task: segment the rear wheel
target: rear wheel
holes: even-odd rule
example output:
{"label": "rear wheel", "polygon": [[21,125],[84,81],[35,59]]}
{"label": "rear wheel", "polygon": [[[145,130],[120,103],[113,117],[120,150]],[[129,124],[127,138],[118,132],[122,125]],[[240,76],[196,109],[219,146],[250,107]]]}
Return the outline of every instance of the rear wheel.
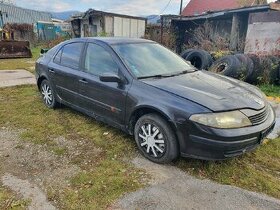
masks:
{"label": "rear wheel", "polygon": [[148,159],[154,162],[159,163],[168,163],[174,160],[178,157],[179,153],[179,148],[176,137],[173,131],[170,127],[168,123],[161,117],[155,114],[149,114],[141,117],[136,123],[134,133],[136,142],[139,149],[143,155]]}
{"label": "rear wheel", "polygon": [[45,105],[49,108],[53,108],[57,107],[58,103],[55,98],[55,94],[48,80],[43,80],[40,85],[40,90],[42,97],[43,100]]}

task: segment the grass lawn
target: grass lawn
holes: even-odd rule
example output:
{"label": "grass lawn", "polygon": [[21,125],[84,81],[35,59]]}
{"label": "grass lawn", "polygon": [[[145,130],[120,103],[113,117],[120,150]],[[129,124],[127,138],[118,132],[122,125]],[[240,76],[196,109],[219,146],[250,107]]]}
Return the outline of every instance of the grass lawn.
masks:
{"label": "grass lawn", "polygon": [[40,47],[36,47],[31,49],[33,57],[32,58],[28,58],[22,59],[21,58],[15,59],[0,59],[0,70],[12,70],[21,69],[25,69],[31,72],[34,72],[34,64],[35,62],[38,58],[39,57],[41,48]]}
{"label": "grass lawn", "polygon": [[280,102],[280,84],[279,86],[273,85],[262,85],[258,87],[268,96],[271,97],[276,98],[276,100]]}

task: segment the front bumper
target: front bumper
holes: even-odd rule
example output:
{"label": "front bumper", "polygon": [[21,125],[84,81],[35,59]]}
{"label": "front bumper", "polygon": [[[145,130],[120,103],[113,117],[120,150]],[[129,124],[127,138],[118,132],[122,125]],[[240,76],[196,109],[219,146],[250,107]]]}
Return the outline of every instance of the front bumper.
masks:
{"label": "front bumper", "polygon": [[191,122],[188,122],[187,125],[181,125],[180,131],[182,131],[183,127],[187,126],[189,129],[185,130],[182,132],[178,132],[178,136],[180,141],[181,151],[181,156],[207,160],[221,160],[241,155],[258,147],[267,136],[273,129],[275,125],[275,114],[271,106],[269,104],[270,111],[266,121],[261,124],[254,126],[236,129],[222,129],[212,128],[202,125]]}

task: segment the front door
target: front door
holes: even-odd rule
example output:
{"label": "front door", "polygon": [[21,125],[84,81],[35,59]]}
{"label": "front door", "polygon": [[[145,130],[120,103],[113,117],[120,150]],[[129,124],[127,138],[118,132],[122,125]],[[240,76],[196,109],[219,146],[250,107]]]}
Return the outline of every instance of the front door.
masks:
{"label": "front door", "polygon": [[84,62],[84,71],[82,76],[80,79],[80,94],[83,99],[83,107],[98,117],[101,117],[102,120],[117,124],[118,125],[124,125],[125,107],[128,85],[124,83],[120,84],[112,82],[101,82],[99,77],[105,73],[115,74],[123,77],[122,73],[119,69],[118,63],[116,59],[111,54],[110,50],[105,47],[93,43],[89,43],[86,50]]}

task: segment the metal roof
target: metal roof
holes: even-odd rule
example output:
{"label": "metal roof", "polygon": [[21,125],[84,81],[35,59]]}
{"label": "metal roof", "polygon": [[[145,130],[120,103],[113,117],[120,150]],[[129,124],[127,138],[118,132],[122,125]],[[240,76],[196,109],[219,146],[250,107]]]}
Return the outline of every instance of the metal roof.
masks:
{"label": "metal roof", "polygon": [[85,12],[86,13],[81,13],[77,15],[72,16],[71,20],[76,19],[81,19],[88,18],[88,16],[93,15],[103,15],[119,17],[134,19],[145,20],[147,20],[147,18],[134,16],[127,15],[114,13],[106,12],[93,9],[90,9]]}
{"label": "metal roof", "polygon": [[268,5],[260,5],[258,6],[253,6],[240,8],[227,10],[218,11],[214,11],[209,13],[196,16],[185,17],[173,18],[173,20],[180,21],[189,21],[194,20],[207,19],[214,18],[226,15],[231,15],[235,13],[250,13],[254,12],[265,11],[270,9],[270,6]]}
{"label": "metal roof", "polygon": [[[228,9],[232,9],[239,8],[241,3],[240,0],[191,0],[187,5],[183,11],[182,14],[184,16],[191,16],[203,14],[204,12],[213,11],[223,10]],[[252,5],[252,4],[254,0],[250,0],[248,3],[248,5]]]}
{"label": "metal roof", "polygon": [[10,4],[0,3],[0,10],[3,14],[3,18],[4,24],[7,23],[22,23],[33,24],[39,21],[48,21],[48,22],[52,21],[51,16],[51,14],[46,12],[32,10],[19,7]]}

